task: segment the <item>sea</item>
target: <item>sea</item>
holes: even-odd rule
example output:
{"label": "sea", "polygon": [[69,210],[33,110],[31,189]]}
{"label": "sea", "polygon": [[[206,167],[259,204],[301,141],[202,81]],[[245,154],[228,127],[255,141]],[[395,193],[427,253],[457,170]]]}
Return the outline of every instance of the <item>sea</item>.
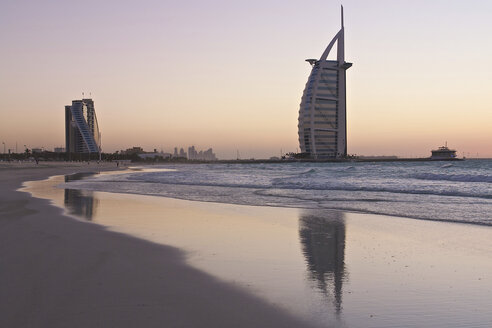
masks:
{"label": "sea", "polygon": [[492,160],[482,160],[407,162],[361,162],[323,163],[289,162],[281,163],[187,164],[135,167],[121,174],[102,174],[64,183],[63,188],[159,196],[189,200],[259,206],[289,207],[308,209],[328,209],[352,212],[367,213],[428,220],[445,221],[485,225],[492,225]]}

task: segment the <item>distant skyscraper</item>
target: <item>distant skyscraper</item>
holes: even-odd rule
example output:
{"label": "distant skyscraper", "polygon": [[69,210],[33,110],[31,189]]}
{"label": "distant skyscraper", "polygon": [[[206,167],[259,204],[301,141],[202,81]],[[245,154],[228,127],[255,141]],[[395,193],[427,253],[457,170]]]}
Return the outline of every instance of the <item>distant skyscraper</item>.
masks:
{"label": "distant skyscraper", "polygon": [[188,148],[188,159],[191,160],[195,160],[197,159],[197,155],[198,155],[197,151],[196,151],[194,146],[192,146]]}
{"label": "distant skyscraper", "polygon": [[[313,59],[306,59],[312,66],[312,70],[305,88],[302,98],[299,112],[298,131],[301,152],[307,153],[314,158],[339,158],[347,156],[346,105],[346,70],[353,65],[344,61],[344,39],[343,6],[341,12],[341,29],[331,41],[319,60]],[[328,60],[327,58],[335,43],[337,41],[337,60]]]}
{"label": "distant skyscraper", "polygon": [[216,155],[213,152],[212,148],[207,149],[209,150],[203,151],[201,150],[198,152],[193,145],[188,148],[188,159],[191,160],[197,160],[212,161],[216,161],[217,159]]}
{"label": "distant skyscraper", "polygon": [[94,103],[92,99],[83,99],[81,100],[73,100],[71,106],[65,106],[66,143],[66,153],[101,153],[101,136],[94,107]]}
{"label": "distant skyscraper", "polygon": [[201,155],[201,157],[200,159],[209,161],[213,161],[217,160],[217,158],[215,154],[213,152],[212,148],[209,148],[209,149],[205,151],[202,154],[202,151],[200,151]]}

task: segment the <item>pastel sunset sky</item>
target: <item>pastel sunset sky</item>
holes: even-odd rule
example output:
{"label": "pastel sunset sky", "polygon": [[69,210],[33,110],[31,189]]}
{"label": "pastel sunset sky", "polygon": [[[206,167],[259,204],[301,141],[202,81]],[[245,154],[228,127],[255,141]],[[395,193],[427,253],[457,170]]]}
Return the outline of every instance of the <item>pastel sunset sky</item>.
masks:
{"label": "pastel sunset sky", "polygon": [[[318,58],[340,27],[340,1],[317,1],[253,0],[249,1],[189,0],[179,1],[145,0],[70,1],[52,0],[42,1],[0,0],[0,140],[9,148],[46,147],[64,146],[64,106],[90,93],[94,101],[102,136],[103,151],[108,152],[138,146],[150,151],[155,148],[170,152],[176,146],[186,148],[192,145],[201,150],[212,147],[220,159],[235,158],[238,149],[242,158],[267,158],[298,149],[297,121],[300,101],[310,70],[306,58]],[[446,143],[461,155],[492,157],[492,1],[434,0],[430,1],[376,0],[344,0],[346,60],[354,64],[347,72],[348,153],[365,155],[430,156],[430,150]]]}

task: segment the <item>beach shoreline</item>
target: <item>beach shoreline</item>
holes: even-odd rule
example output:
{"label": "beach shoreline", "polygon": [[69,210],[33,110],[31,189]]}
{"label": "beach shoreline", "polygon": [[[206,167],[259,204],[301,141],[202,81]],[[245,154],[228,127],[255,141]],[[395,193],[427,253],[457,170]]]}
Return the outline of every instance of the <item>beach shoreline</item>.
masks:
{"label": "beach shoreline", "polygon": [[184,260],[184,253],[176,248],[160,245],[119,233],[109,231],[101,226],[76,221],[63,215],[63,210],[51,205],[48,200],[34,198],[27,193],[18,191],[23,182],[44,179],[54,175],[115,169],[114,164],[43,164],[37,165],[18,163],[0,166],[0,178],[2,185],[0,196],[0,278],[3,282],[0,303],[0,327],[183,327],[249,327],[253,326],[284,327],[307,327],[311,325],[257,298],[187,265]]}
{"label": "beach shoreline", "polygon": [[[487,226],[335,211],[243,205],[182,200],[168,197],[53,188],[66,180],[66,174],[100,171],[93,168],[88,170],[85,163],[70,167],[47,167],[0,171],[12,192],[1,191],[2,225],[0,231],[2,241],[0,278],[14,283],[8,285],[6,301],[2,305],[0,325],[24,327],[91,326],[165,326],[204,327],[243,326],[394,327],[454,327],[457,321],[461,327],[475,327],[492,321],[492,316],[487,309],[492,305],[489,296],[492,291],[492,228]],[[23,189],[33,194],[15,191],[21,181],[41,180]],[[99,169],[113,171],[115,166],[107,164]]]}

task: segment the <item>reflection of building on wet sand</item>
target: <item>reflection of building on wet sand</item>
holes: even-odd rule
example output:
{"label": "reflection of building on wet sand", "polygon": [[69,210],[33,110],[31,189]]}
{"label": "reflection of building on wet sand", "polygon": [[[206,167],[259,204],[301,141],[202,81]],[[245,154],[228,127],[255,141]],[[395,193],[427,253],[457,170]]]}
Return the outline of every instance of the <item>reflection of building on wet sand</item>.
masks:
{"label": "reflection of building on wet sand", "polygon": [[318,287],[328,298],[332,293],[333,300],[337,313],[340,313],[342,306],[342,286],[346,276],[344,269],[345,231],[344,213],[338,212],[307,211],[302,213],[299,222],[299,235],[303,253],[306,259],[310,278],[317,283]]}
{"label": "reflection of building on wet sand", "polygon": [[[80,216],[86,218],[87,220],[91,220],[97,208],[99,203],[98,199],[93,197],[93,192],[89,191],[85,191],[73,189],[64,189],[64,203],[70,214]],[[85,177],[93,175],[92,173],[81,173],[79,174],[65,176],[65,182],[79,180]]]}

